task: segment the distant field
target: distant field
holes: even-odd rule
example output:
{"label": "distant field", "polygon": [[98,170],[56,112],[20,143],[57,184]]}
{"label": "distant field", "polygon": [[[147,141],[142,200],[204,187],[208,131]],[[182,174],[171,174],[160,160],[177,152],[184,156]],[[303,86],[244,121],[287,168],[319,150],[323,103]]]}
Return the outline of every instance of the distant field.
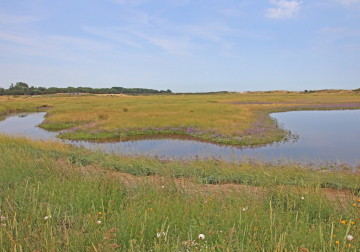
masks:
{"label": "distant field", "polygon": [[360,108],[360,95],[356,93],[309,93],[305,94],[295,93],[275,93],[271,93],[219,94],[195,95],[159,95],[137,96],[102,95],[88,95],[70,96],[62,95],[27,97],[0,96],[0,113],[8,113],[12,111],[18,111],[42,109],[48,111],[48,116],[41,127],[48,130],[67,130],[59,137],[71,139],[87,139],[98,140],[130,137],[137,135],[164,134],[184,134],[210,141],[228,144],[247,145],[254,145],[272,142],[291,137],[291,133],[281,128],[268,116],[269,112],[308,109],[321,109]]}

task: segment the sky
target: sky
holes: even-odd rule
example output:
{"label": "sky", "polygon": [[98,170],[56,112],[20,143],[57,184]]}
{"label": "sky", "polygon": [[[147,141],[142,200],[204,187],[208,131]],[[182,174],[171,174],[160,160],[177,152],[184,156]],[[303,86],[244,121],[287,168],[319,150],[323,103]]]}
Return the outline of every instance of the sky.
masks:
{"label": "sky", "polygon": [[57,87],[79,86],[96,88],[117,86],[131,88],[169,89],[176,92],[242,91],[277,90],[353,89],[360,88],[360,0],[256,0],[116,0],[5,0],[0,2],[0,86],[8,88],[11,83],[24,82],[30,86]]}

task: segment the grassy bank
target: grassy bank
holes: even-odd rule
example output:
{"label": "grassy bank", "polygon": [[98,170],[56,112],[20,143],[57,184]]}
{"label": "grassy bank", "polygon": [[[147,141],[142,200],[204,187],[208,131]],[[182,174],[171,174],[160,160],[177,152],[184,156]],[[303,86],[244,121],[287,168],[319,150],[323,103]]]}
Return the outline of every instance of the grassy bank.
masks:
{"label": "grassy bank", "polygon": [[[93,152],[52,142],[36,142],[23,138],[0,135],[0,208],[1,212],[0,245],[4,251],[152,251],[259,251],[357,251],[359,244],[359,205],[356,193],[360,185],[358,171],[351,171],[346,167],[337,166],[320,169],[289,162],[265,163],[258,160],[246,160],[237,163],[214,159],[174,160],[165,161],[157,158],[116,156]],[[355,238],[351,241],[346,238],[349,234]],[[205,239],[199,239],[199,234],[203,234]],[[203,185],[215,182],[219,185]],[[234,184],[223,184],[230,181]]]}

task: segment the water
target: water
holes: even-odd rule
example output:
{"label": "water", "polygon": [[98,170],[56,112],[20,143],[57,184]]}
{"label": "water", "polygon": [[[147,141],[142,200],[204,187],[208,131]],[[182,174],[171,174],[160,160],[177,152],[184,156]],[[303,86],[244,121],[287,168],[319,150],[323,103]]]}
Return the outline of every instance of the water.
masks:
{"label": "water", "polygon": [[37,127],[44,119],[45,112],[37,113],[20,113],[7,116],[4,120],[0,122],[0,132],[4,132],[10,134],[24,134],[35,139],[54,139],[67,143],[85,147],[94,150],[99,148],[105,152],[109,152],[131,154],[137,153],[162,155],[170,157],[182,157],[186,158],[198,154],[202,156],[209,157],[214,156],[229,159],[242,159],[244,155],[252,157],[262,158],[270,161],[285,158],[306,162],[315,161],[337,161],[346,162],[355,166],[360,158],[360,110],[345,110],[341,111],[301,111],[281,113],[275,113],[270,116],[275,118],[287,128],[300,135],[299,141],[285,143],[278,145],[261,147],[256,149],[247,148],[243,149],[235,146],[224,146],[192,140],[180,139],[151,139],[122,142],[98,143],[83,141],[79,141],[59,140],[56,137],[57,133],[47,131]]}

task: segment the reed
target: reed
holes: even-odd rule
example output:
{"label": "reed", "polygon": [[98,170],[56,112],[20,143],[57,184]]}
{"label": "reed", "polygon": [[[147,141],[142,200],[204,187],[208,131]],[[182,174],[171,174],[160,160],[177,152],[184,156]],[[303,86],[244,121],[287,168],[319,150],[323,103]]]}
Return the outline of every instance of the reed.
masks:
{"label": "reed", "polygon": [[[1,212],[0,229],[0,247],[6,251],[203,251],[354,251],[359,248],[359,223],[358,172],[342,168],[324,171],[302,167],[285,160],[276,167],[254,160],[240,164],[219,159],[206,159],[199,157],[189,161],[175,160],[166,162],[158,158],[116,156],[93,152],[49,141],[41,142],[1,134],[0,139],[0,208]],[[220,178],[230,178],[236,174],[251,177],[251,179],[230,184]],[[338,179],[335,188],[347,190],[332,190],[326,187],[325,179],[332,176]],[[203,179],[207,174],[218,180],[218,185],[205,184],[210,180]]]}

